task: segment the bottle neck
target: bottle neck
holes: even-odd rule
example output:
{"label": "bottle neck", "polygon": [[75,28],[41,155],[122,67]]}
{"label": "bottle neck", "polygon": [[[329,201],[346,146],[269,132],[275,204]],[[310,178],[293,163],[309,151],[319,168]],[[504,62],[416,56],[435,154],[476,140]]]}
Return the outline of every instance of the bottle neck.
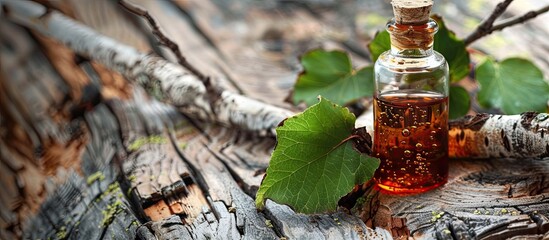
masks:
{"label": "bottle neck", "polygon": [[431,19],[426,23],[422,25],[409,25],[399,24],[393,19],[388,23],[386,28],[390,35],[391,47],[391,55],[402,57],[408,57],[412,58],[427,57],[433,54],[433,48],[434,36],[438,29],[437,23]]}

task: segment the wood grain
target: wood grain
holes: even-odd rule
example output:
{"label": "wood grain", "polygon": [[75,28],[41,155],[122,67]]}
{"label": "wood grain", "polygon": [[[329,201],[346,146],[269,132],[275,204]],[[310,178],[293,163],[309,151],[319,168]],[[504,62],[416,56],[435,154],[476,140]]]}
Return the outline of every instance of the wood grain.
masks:
{"label": "wood grain", "polygon": [[23,221],[23,238],[80,238],[84,236],[94,238],[108,238],[113,236],[124,237],[133,237],[139,222],[116,179],[118,175],[117,168],[111,167],[117,154],[117,146],[120,146],[120,138],[114,133],[118,132],[117,120],[107,107],[101,104],[94,111],[87,113],[85,117],[90,139],[82,158],[81,171],[83,176],[73,171],[68,172],[68,177],[62,184],[53,187],[47,198],[40,208],[40,214]]}
{"label": "wood grain", "polygon": [[[124,176],[129,184],[129,191],[148,217],[153,220],[160,220],[175,214],[181,214],[186,222],[191,222],[199,214],[203,206],[207,207],[207,203],[202,190],[198,187],[190,169],[178,154],[173,145],[164,122],[171,121],[169,117],[162,114],[169,108],[161,103],[148,99],[140,92],[134,95],[134,102],[126,102],[112,101],[110,106],[120,122],[124,148],[127,153],[127,157],[123,162]],[[174,108],[169,109],[175,113]]]}
{"label": "wood grain", "polygon": [[[59,44],[36,35],[32,38],[26,30],[7,21],[0,21],[0,27],[11,34],[0,34],[0,136],[0,183],[4,186],[0,195],[0,238],[45,238],[236,239],[332,239],[390,238],[447,239],[538,239],[549,237],[549,208],[548,159],[493,159],[481,162],[464,159],[451,162],[451,177],[446,187],[421,195],[396,197],[381,194],[367,187],[361,205],[348,213],[344,209],[332,214],[306,215],[297,214],[291,208],[268,201],[266,211],[258,212],[255,207],[254,198],[276,140],[234,129],[188,119],[172,107],[152,100],[141,89],[130,84],[120,75],[95,62],[80,58]],[[170,2],[138,1],[157,17],[166,31],[180,44],[185,56],[224,87],[279,106],[289,107],[283,100],[297,73],[297,55],[309,48],[317,46],[351,49],[348,39],[353,33],[353,4],[341,4],[330,1],[305,1],[309,7],[286,1],[241,5],[236,1],[190,1]],[[118,8],[113,1],[70,1],[51,3],[51,5],[119,41],[145,51],[158,50],[144,25]],[[103,97],[89,108],[82,108],[78,115],[60,114],[73,106],[79,106],[81,97],[90,91],[87,83],[94,83]],[[353,58],[359,65],[368,62],[360,51],[353,51]],[[545,34],[531,38],[540,40]],[[170,54],[162,51],[163,55],[170,59]],[[524,34],[521,41],[532,36]]]}
{"label": "wood grain", "polygon": [[523,159],[518,164],[516,160],[508,159],[495,159],[484,161],[462,160],[451,161],[450,170],[450,176],[447,184],[443,187],[421,195],[403,196],[394,196],[379,194],[374,190],[369,192],[367,196],[373,203],[364,206],[362,212],[363,220],[388,229],[395,229],[403,227],[397,225],[388,217],[400,218],[409,231],[411,236],[415,238],[444,238],[461,236],[465,238],[490,239],[501,239],[519,235],[544,234],[549,230],[547,219],[549,207],[549,184],[546,180],[549,175],[549,160],[535,160]]}

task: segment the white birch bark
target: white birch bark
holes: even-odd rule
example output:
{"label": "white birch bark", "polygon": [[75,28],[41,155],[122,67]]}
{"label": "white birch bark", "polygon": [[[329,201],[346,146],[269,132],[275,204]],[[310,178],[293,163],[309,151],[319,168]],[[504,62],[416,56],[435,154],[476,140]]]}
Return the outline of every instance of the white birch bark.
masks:
{"label": "white birch bark", "polygon": [[90,28],[55,11],[48,11],[42,5],[29,1],[20,1],[0,0],[3,11],[1,16],[62,42],[77,53],[99,62],[111,69],[119,72],[129,79],[144,87],[149,93],[163,101],[178,107],[182,112],[192,117],[215,122],[230,126],[237,126],[244,129],[264,133],[268,132],[273,133],[277,124],[289,116],[294,115],[291,111],[260,102],[228,91],[213,91],[195,76],[181,66],[174,64],[154,55],[142,53],[131,47],[120,43],[108,37],[104,36]]}
{"label": "white birch bark", "polygon": [[370,106],[366,111],[359,116],[357,118],[355,122],[355,128],[365,127],[367,131],[371,135],[372,139],[373,140],[374,124],[373,120],[374,120],[373,106]]}
{"label": "white birch bark", "polygon": [[[179,108],[182,112],[199,119],[203,119],[262,133],[268,132],[274,134],[274,129],[278,123],[294,113],[290,111],[260,102],[228,91],[216,92],[209,89],[198,78],[182,67],[155,56],[142,53],[133,48],[117,42],[55,11],[47,12],[43,6],[29,1],[12,1],[0,0],[3,9],[2,16],[60,41],[78,53],[95,60],[116,71],[122,73],[125,77],[138,83],[158,98]],[[467,157],[476,158],[505,157],[549,157],[549,141],[548,137],[549,121],[546,114],[533,115],[527,113],[522,115],[478,115],[474,118],[463,119],[450,124],[449,143],[449,156],[459,158]],[[368,111],[357,119],[356,127],[366,126],[368,132],[373,133],[373,113]]]}
{"label": "white birch bark", "polygon": [[[449,125],[449,136],[448,140],[449,150],[449,157],[454,158],[540,158],[549,157],[549,115],[545,113],[524,113],[520,115],[497,115],[479,114],[451,121]],[[355,127],[366,127],[367,131],[372,134],[373,140],[373,111],[367,111],[356,119]]]}
{"label": "white birch bark", "polygon": [[524,113],[520,115],[497,115],[479,114],[473,117],[467,117],[450,123],[449,138],[449,153],[450,157],[459,158],[538,158],[549,157],[549,115],[545,113]]}

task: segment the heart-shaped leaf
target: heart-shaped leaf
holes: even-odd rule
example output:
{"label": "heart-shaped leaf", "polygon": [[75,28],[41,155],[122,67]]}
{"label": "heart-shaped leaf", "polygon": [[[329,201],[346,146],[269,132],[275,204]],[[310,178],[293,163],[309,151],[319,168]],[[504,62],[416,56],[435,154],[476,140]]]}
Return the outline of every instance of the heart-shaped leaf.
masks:
{"label": "heart-shaped leaf", "polygon": [[371,66],[363,68],[357,71],[353,70],[350,59],[346,53],[341,51],[326,51],[318,49],[305,53],[301,58],[301,62],[303,66],[304,70],[300,75],[294,87],[292,99],[294,104],[304,101],[309,106],[315,104],[318,94],[330,99],[336,103],[342,105],[361,97],[372,96],[373,92],[373,69]]}
{"label": "heart-shaped leaf", "polygon": [[263,208],[266,199],[271,199],[279,203],[288,205],[298,212],[307,213],[318,213],[335,210],[339,199],[351,191],[355,184],[361,184],[370,179],[379,165],[379,160],[357,152],[353,147],[353,142],[348,140],[353,133],[355,117],[347,108],[340,107],[325,99],[320,99],[320,102],[310,107],[302,113],[286,120],[281,127],[276,128],[278,141],[271,158],[270,164],[256,196],[256,204],[259,209]]}
{"label": "heart-shaped leaf", "polygon": [[480,105],[486,108],[498,108],[506,114],[516,114],[528,111],[546,112],[547,108],[547,102],[549,99],[549,85],[544,79],[542,71],[531,62],[525,59],[517,58],[512,58],[506,59],[498,63],[488,57],[485,61],[476,68],[476,77],[480,85],[480,90],[478,94],[478,101]]}

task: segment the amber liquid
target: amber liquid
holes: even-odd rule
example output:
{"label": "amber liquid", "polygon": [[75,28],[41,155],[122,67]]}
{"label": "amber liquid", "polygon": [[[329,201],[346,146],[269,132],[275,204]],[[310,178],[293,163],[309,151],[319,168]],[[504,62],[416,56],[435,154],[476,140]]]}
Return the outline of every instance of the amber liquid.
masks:
{"label": "amber liquid", "polygon": [[396,92],[386,92],[375,97],[374,102],[375,125],[374,146],[373,150],[376,157],[380,158],[381,162],[380,166],[376,172],[374,178],[381,191],[394,194],[408,194],[425,192],[444,184],[447,180],[448,172],[448,98],[438,93],[415,90],[406,91],[400,90]]}

